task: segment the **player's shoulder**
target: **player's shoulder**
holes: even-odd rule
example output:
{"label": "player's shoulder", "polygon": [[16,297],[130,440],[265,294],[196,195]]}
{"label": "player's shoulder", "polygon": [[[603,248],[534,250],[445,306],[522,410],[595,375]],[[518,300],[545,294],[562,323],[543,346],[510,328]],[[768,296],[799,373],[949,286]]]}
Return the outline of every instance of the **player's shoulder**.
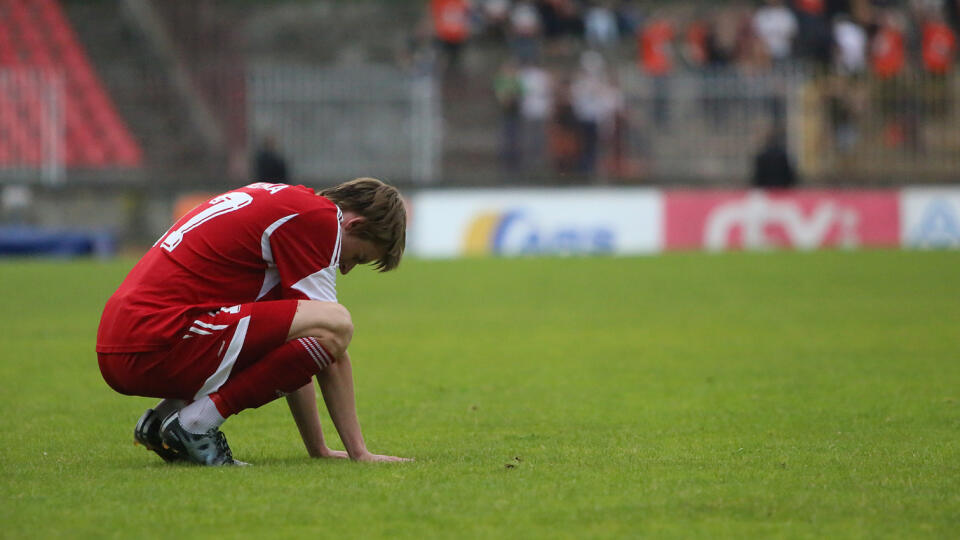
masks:
{"label": "player's shoulder", "polygon": [[260,195],[273,201],[278,205],[297,209],[301,213],[324,211],[336,213],[337,206],[325,197],[319,195],[312,189],[306,186],[277,183],[255,182],[240,189],[255,196]]}
{"label": "player's shoulder", "polygon": [[318,194],[311,188],[301,185],[276,184],[259,182],[241,188],[259,201],[259,212],[269,223],[279,219],[285,232],[299,235],[304,229],[323,237],[337,237],[342,215],[339,209],[332,201]]}

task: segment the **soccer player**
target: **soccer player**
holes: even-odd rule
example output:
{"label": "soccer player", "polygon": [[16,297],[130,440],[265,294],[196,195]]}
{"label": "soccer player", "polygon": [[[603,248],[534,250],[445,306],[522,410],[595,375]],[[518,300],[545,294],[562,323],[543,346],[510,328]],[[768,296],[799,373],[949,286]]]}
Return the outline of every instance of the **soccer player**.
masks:
{"label": "soccer player", "polygon": [[[366,447],[356,413],[351,364],[347,349],[353,334],[351,315],[336,299],[336,270],[345,275],[356,265],[372,263],[379,271],[390,271],[399,264],[405,245],[406,212],[398,190],[374,178],[359,178],[316,193],[305,186],[257,183],[216,196],[185,215],[146,253],[107,302],[99,326],[96,349],[103,379],[121,394],[164,398],[155,408],[146,410],[134,429],[135,440],[168,461],[182,460],[207,465],[238,465],[219,426],[232,415],[285,396],[309,455],[316,457],[349,458],[360,461],[401,461],[405,458],[373,454]],[[314,375],[346,452],[330,450],[324,442],[312,379]]]}

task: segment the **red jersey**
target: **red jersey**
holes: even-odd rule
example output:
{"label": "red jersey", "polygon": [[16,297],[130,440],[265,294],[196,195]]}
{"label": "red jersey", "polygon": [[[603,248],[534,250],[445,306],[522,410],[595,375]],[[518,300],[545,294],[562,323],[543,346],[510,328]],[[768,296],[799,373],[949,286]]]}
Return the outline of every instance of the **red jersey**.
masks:
{"label": "red jersey", "polygon": [[697,20],[691,23],[686,32],[686,44],[690,62],[697,66],[701,66],[707,63],[708,59],[708,42],[710,30],[706,22]]}
{"label": "red jersey", "polygon": [[823,13],[824,9],[824,0],[795,0],[795,7],[800,11],[812,15],[819,15]]}
{"label": "red jersey", "polygon": [[666,20],[658,20],[649,24],[643,31],[639,39],[639,49],[641,64],[648,73],[656,76],[665,75],[672,70],[672,56],[670,48],[670,44],[674,37],[673,27]]}
{"label": "red jersey", "polygon": [[468,16],[469,4],[464,0],[431,0],[431,10],[436,34],[441,40],[453,43],[463,42],[468,36]]}
{"label": "red jersey", "polygon": [[256,183],[213,198],[184,215],[138,262],[105,306],[98,331],[97,352],[138,352],[164,349],[181,340],[198,314],[264,300],[297,299],[336,301],[335,280],[339,263],[342,214],[336,205],[305,187],[280,184]]}
{"label": "red jersey", "polygon": [[886,79],[895,76],[900,73],[905,63],[905,54],[904,35],[894,27],[884,27],[874,36],[872,47],[872,63],[874,71],[878,77]]}
{"label": "red jersey", "polygon": [[923,25],[922,36],[922,57],[925,68],[930,72],[938,74],[946,74],[952,66],[956,47],[956,39],[950,27],[940,22],[930,22]]}

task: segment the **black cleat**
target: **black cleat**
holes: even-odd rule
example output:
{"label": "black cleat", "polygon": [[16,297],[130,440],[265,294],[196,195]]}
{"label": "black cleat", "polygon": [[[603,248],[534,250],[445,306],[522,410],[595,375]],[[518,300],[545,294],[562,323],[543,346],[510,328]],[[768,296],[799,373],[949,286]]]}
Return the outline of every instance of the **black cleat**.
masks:
{"label": "black cleat", "polygon": [[218,429],[214,428],[203,434],[194,434],[185,430],[179,421],[179,413],[174,413],[165,419],[161,428],[160,432],[164,447],[173,451],[184,460],[203,465],[211,466],[234,465],[248,465],[248,463],[234,460],[224,434]]}
{"label": "black cleat", "polygon": [[148,409],[141,417],[137,423],[134,430],[134,445],[141,445],[160,456],[164,461],[169,462],[181,461],[183,458],[173,450],[164,446],[160,432],[162,419],[154,409]]}

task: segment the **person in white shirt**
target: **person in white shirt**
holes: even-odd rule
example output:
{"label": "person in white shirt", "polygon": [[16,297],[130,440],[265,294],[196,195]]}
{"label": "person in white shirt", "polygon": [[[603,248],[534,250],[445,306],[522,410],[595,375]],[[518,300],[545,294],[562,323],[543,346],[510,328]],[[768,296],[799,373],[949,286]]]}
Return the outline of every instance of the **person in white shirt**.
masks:
{"label": "person in white shirt", "polygon": [[789,58],[792,52],[793,40],[797,34],[798,26],[796,17],[792,11],[784,5],[783,0],[766,0],[766,5],[757,10],[752,21],[753,30],[764,44],[772,60],[776,63],[781,62]]}
{"label": "person in white shirt", "polygon": [[854,74],[863,72],[866,66],[866,60],[868,37],[864,28],[846,16],[838,16],[833,23],[833,33],[836,46],[836,55],[835,59],[837,66],[843,73]]}
{"label": "person in white shirt", "polygon": [[549,72],[535,63],[529,63],[521,68],[519,75],[522,88],[521,109],[523,148],[522,162],[525,169],[535,171],[541,170],[545,167],[547,126],[553,109],[553,78]]}

